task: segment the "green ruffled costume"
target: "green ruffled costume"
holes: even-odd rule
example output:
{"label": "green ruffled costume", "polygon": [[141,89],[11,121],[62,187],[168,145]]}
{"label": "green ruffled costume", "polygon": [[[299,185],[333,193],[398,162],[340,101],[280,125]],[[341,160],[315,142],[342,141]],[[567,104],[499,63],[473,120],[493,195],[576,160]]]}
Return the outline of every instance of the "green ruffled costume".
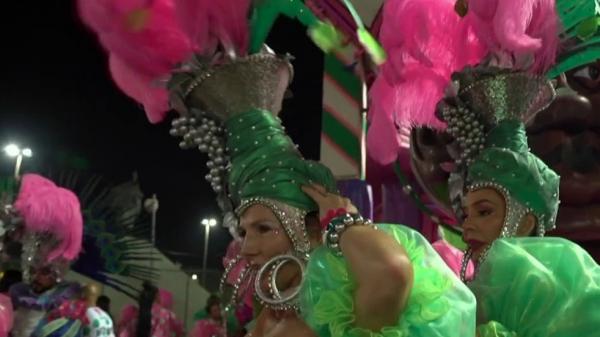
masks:
{"label": "green ruffled costume", "polygon": [[306,278],[301,291],[302,314],[305,321],[319,337],[465,337],[474,336],[475,320],[475,298],[469,290],[449,269],[422,235],[404,225],[378,225],[379,230],[383,230],[397,240],[406,250],[413,264],[414,272],[414,285],[407,306],[396,325],[384,328],[378,333],[363,329],[354,326],[353,297],[356,285],[349,272],[344,258],[336,256],[331,250],[323,246],[316,249],[311,255],[307,268]]}
{"label": "green ruffled costume", "polygon": [[585,250],[570,241],[559,238],[532,238],[521,238],[499,239],[494,242],[476,277],[469,285],[478,300],[478,331],[480,337],[585,337],[600,336],[600,267]]}

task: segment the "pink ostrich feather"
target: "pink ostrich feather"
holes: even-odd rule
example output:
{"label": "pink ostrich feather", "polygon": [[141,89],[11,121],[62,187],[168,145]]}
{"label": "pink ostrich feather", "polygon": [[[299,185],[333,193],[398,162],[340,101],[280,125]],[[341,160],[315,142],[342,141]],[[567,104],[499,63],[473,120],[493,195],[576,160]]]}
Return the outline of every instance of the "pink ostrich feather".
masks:
{"label": "pink ostrich feather", "polygon": [[384,6],[380,40],[388,55],[387,61],[379,70],[378,76],[370,90],[371,107],[369,112],[371,123],[367,140],[371,157],[380,163],[386,165],[394,161],[402,144],[399,129],[421,125],[444,129],[444,124],[435,117],[435,107],[441,99],[453,73],[462,70],[465,66],[479,63],[486,53],[486,49],[473,33],[469,22],[461,19],[454,10],[454,0],[388,0]]}
{"label": "pink ostrich feather", "polygon": [[[500,58],[507,58],[521,62],[525,62],[526,70],[536,73],[543,73],[554,64],[559,44],[559,38],[560,20],[555,7],[555,0],[470,0],[468,13],[466,19],[472,22],[477,34],[487,45],[491,53]],[[518,66],[520,64],[508,64],[507,67]],[[533,58],[532,63],[528,62],[528,58]]]}
{"label": "pink ostrich feather", "polygon": [[219,43],[224,46],[225,50],[235,53],[237,55],[244,55],[247,51],[249,40],[249,25],[248,18],[251,4],[250,0],[175,0],[176,15],[182,29],[191,40],[195,51],[201,53],[212,53]]}
{"label": "pink ostrich feather", "polygon": [[176,64],[185,60],[191,56],[192,48],[188,38],[181,29],[175,17],[175,9],[172,0],[154,0],[150,1],[132,0],[79,0],[79,13],[84,22],[98,34],[101,43],[109,52],[113,53],[133,67],[139,69],[145,73],[152,74],[159,76],[168,74]]}
{"label": "pink ostrich feather", "polygon": [[[454,11],[454,0],[390,0],[384,5],[383,20],[379,38],[389,55],[390,64],[395,72],[402,71],[403,65],[417,62],[434,70],[444,76],[448,76],[458,68],[471,63],[478,62],[481,57],[481,48],[473,39],[473,35],[469,28]],[[388,70],[384,66],[384,71]]]}
{"label": "pink ostrich feather", "polygon": [[110,71],[119,88],[136,101],[142,104],[150,121],[156,123],[162,120],[169,109],[168,95],[165,89],[157,85],[159,81],[167,78],[177,65],[189,60],[193,53],[213,53],[220,43],[226,50],[241,54],[246,52],[249,38],[248,17],[251,1],[245,0],[78,0],[79,14],[85,24],[97,34],[100,42],[110,56]]}
{"label": "pink ostrich feather", "polygon": [[109,68],[113,79],[119,88],[127,95],[136,101],[143,105],[148,120],[152,123],[157,123],[163,120],[169,110],[168,93],[164,87],[158,84],[158,80],[154,78],[151,74],[145,74],[131,67],[115,55],[109,55]]}
{"label": "pink ostrich feather", "polygon": [[101,44],[107,51],[110,56],[110,71],[117,85],[129,96],[144,106],[147,116],[152,123],[161,122],[169,108],[167,89],[158,85],[158,81],[167,77],[176,65],[189,59],[193,51],[190,40],[181,29],[175,15],[173,0],[78,0],[79,13],[84,23],[90,27],[98,36]]}
{"label": "pink ostrich feather", "polygon": [[17,211],[23,219],[27,231],[53,234],[59,241],[58,247],[51,251],[47,258],[49,262],[61,257],[70,261],[75,259],[81,250],[83,231],[83,220],[79,200],[74,193],[66,189],[58,187],[49,180],[38,175],[32,174],[25,174],[22,179],[20,192],[14,205]]}
{"label": "pink ostrich feather", "polygon": [[22,181],[19,191],[18,199],[24,200],[28,200],[34,194],[41,189],[50,188],[55,188],[56,186],[53,182],[46,178],[42,176],[35,174],[24,174]]}

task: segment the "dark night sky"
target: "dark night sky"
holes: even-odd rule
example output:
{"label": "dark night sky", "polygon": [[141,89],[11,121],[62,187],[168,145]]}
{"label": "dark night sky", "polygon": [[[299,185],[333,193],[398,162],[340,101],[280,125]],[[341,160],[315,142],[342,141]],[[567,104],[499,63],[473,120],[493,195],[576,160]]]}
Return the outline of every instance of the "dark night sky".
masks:
{"label": "dark night sky", "polygon": [[[199,223],[202,217],[219,215],[213,194],[203,177],[207,172],[204,156],[194,150],[179,150],[177,140],[169,135],[169,121],[156,125],[151,125],[138,105],[120,92],[113,84],[107,71],[106,58],[93,35],[82,26],[75,14],[74,1],[64,0],[8,2],[4,7],[0,18],[2,45],[2,59],[0,73],[0,144],[15,141],[33,148],[34,158],[27,160],[24,166],[25,171],[46,167],[69,168],[77,158],[84,158],[89,164],[87,170],[105,176],[108,180],[119,183],[129,179],[132,172],[137,170],[143,191],[147,196],[157,192],[160,203],[158,218],[158,245],[161,250],[184,252],[198,257],[180,260],[187,265],[200,265],[203,245],[203,229]],[[273,49],[281,53],[288,52],[295,56],[296,77],[292,86],[293,98],[285,102],[282,118],[288,130],[306,157],[318,160],[319,146],[323,56],[308,40],[302,27],[294,22],[283,19],[277,22],[274,32],[268,42]],[[230,237],[225,229],[219,228],[211,233],[209,260],[210,268],[220,267],[220,261]],[[0,159],[0,175],[11,174],[13,163],[3,155]]]}

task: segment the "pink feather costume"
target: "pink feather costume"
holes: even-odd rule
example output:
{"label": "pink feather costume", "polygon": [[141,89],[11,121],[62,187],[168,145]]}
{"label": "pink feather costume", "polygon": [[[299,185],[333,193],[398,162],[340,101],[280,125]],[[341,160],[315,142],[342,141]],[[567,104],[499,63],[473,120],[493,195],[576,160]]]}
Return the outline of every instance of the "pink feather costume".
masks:
{"label": "pink feather costume", "polygon": [[469,65],[477,64],[486,54],[486,50],[473,33],[469,22],[461,19],[454,10],[454,0],[389,0],[384,5],[383,19],[380,36],[380,40],[388,55],[386,63],[379,69],[379,73],[370,90],[371,105],[369,114],[371,123],[367,138],[370,156],[381,164],[387,165],[396,160],[401,144],[398,131],[402,126],[427,125],[438,128],[444,128],[444,124],[437,120],[433,112],[438,101],[442,99],[451,74]]}
{"label": "pink feather costume", "polygon": [[178,65],[190,60],[194,53],[213,54],[220,44],[229,53],[244,55],[248,46],[247,16],[250,5],[250,0],[202,0],[198,1],[186,0],[78,0],[79,13],[84,23],[98,35],[100,43],[108,51],[110,72],[118,87],[125,93],[143,106],[150,122],[157,123],[163,120],[170,107],[165,82]]}

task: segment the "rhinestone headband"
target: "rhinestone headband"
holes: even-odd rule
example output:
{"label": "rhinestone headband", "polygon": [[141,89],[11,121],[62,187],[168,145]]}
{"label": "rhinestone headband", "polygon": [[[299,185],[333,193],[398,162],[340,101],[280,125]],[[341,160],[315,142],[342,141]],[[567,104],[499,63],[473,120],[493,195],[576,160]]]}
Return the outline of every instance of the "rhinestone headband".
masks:
{"label": "rhinestone headband", "polygon": [[244,199],[241,204],[236,210],[237,215],[240,216],[250,207],[254,205],[260,205],[265,206],[272,211],[282,225],[292,243],[295,253],[300,257],[307,260],[310,249],[310,243],[305,223],[305,219],[307,212],[303,210],[272,199],[260,197],[254,197],[252,198]]}

